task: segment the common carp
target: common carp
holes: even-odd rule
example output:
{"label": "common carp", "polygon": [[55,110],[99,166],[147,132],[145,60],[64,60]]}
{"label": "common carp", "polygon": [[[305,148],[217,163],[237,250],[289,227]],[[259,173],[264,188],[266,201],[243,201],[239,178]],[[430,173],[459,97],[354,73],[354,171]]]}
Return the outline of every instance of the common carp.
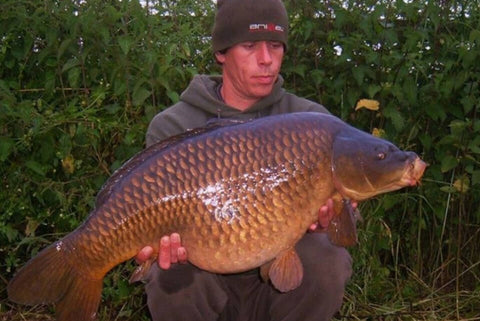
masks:
{"label": "common carp", "polygon": [[18,271],[7,287],[11,301],[30,305],[56,303],[56,319],[63,321],[83,321],[95,319],[101,295],[103,278],[113,267],[133,257],[145,246],[150,245],[158,252],[158,240],[163,236],[177,231],[181,236],[190,262],[202,269],[217,273],[235,273],[263,266],[275,287],[281,291],[289,291],[300,284],[303,275],[301,263],[293,247],[311,225],[318,219],[318,210],[330,198],[334,199],[336,214],[329,227],[328,234],[333,243],[344,245],[355,243],[356,237],[347,200],[361,201],[382,193],[418,184],[426,165],[415,153],[402,151],[390,143],[354,128],[333,116],[317,113],[294,113],[266,117],[244,123],[214,126],[208,130],[197,130],[163,141],[139,153],[112,175],[98,195],[95,207],[84,223],[71,233],[43,250]]}

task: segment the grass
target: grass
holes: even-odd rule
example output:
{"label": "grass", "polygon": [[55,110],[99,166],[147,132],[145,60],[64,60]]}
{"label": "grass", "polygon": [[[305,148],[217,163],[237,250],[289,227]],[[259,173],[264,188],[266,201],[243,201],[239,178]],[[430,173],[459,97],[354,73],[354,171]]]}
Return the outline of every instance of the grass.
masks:
{"label": "grass", "polygon": [[399,298],[385,301],[379,296],[377,300],[369,300],[350,287],[350,289],[346,294],[341,312],[337,318],[339,320],[380,320],[384,321],[407,320],[440,320],[444,321],[449,320],[480,320],[480,291],[464,291],[439,294],[429,294],[425,292],[409,298]]}

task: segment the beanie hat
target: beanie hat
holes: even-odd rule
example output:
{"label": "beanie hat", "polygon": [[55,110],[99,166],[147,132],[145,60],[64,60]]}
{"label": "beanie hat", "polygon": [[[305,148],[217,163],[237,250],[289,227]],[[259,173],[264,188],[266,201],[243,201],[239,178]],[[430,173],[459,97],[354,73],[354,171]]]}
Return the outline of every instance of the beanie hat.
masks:
{"label": "beanie hat", "polygon": [[212,40],[213,52],[221,51],[241,42],[252,41],[278,41],[283,43],[286,50],[287,45],[288,27],[288,19],[286,10],[281,0],[217,0],[217,10],[212,35]]}

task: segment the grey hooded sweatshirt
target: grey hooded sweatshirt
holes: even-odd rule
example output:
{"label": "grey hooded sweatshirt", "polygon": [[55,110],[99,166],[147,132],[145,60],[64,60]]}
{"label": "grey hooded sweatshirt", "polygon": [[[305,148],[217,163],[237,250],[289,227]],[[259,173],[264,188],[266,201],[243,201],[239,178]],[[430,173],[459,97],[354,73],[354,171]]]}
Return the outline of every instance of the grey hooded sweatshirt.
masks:
{"label": "grey hooded sweatshirt", "polygon": [[283,79],[280,75],[274,86],[271,94],[265,97],[247,109],[243,111],[234,108],[226,104],[221,97],[220,92],[220,88],[222,81],[222,77],[218,76],[196,75],[183,93],[181,94],[179,102],[156,115],[151,122],[148,128],[146,136],[146,144],[149,146],[168,137],[185,132],[187,130],[202,127],[210,120],[214,118],[245,120],[249,120],[266,116],[273,115],[305,111],[310,111],[328,113],[327,109],[322,105],[294,95],[285,91],[282,87],[283,83]]}

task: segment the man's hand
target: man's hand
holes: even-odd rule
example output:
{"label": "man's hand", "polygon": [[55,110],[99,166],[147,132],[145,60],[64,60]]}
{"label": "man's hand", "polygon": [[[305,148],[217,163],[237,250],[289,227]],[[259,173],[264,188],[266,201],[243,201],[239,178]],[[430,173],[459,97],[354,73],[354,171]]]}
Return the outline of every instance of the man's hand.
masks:
{"label": "man's hand", "polygon": [[[319,210],[318,217],[318,221],[314,223],[309,227],[309,231],[316,231],[314,230],[322,231],[326,230],[328,227],[330,222],[334,216],[335,214],[333,206],[334,205],[333,200],[334,199],[329,198],[326,203],[326,204],[322,206]],[[354,211],[357,209],[358,203],[352,201],[351,205]]]}
{"label": "man's hand", "polygon": [[[185,248],[181,244],[181,239],[179,233],[173,233],[169,236],[163,236],[160,241],[159,247],[159,251],[157,259],[158,264],[162,269],[166,270],[170,268],[172,264],[179,263],[183,264],[187,262],[187,253]],[[141,264],[148,260],[154,255],[154,249],[150,246],[146,246],[139,252],[135,258],[137,263]]]}

